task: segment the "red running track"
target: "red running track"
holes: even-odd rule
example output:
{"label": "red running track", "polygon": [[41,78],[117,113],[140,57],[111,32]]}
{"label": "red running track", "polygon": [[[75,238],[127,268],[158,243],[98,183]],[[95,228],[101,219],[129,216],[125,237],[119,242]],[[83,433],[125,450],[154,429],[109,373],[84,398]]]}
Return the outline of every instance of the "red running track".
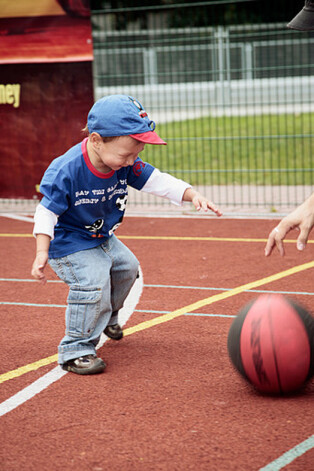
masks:
{"label": "red running track", "polygon": [[[5,471],[22,470],[130,471],[224,470],[259,470],[301,444],[298,457],[276,469],[307,471],[313,470],[314,448],[304,452],[302,445],[313,433],[313,381],[301,393],[285,397],[269,397],[258,394],[236,374],[229,361],[226,342],[229,327],[238,309],[259,293],[242,292],[173,319],[128,335],[120,342],[109,341],[97,352],[108,364],[105,374],[88,377],[67,374],[35,396],[1,417],[0,469]],[[264,257],[264,240],[275,222],[264,220],[236,220],[205,218],[168,219],[127,217],[117,234],[134,252],[140,261],[144,278],[144,290],[138,305],[126,327],[135,326],[224,291],[218,289],[231,289],[313,261],[313,244],[309,244],[305,252],[297,252],[294,243],[286,243],[286,256],[282,259],[276,252],[269,258]],[[8,279],[29,280],[34,251],[33,237],[15,236],[31,233],[32,224],[0,217],[1,280],[0,285],[0,302],[13,304],[1,304],[1,343],[2,347],[0,381],[2,375],[56,354],[58,343],[64,332],[64,307],[31,306],[26,304],[61,305],[66,304],[67,288],[61,283],[48,283],[45,287],[31,281],[17,282]],[[289,292],[310,311],[314,310],[313,267],[257,287],[261,290]],[[5,401],[56,367],[54,362],[0,383],[0,402]],[[194,240],[205,237],[214,237],[220,240]],[[54,275],[49,269],[49,279],[56,280]]]}

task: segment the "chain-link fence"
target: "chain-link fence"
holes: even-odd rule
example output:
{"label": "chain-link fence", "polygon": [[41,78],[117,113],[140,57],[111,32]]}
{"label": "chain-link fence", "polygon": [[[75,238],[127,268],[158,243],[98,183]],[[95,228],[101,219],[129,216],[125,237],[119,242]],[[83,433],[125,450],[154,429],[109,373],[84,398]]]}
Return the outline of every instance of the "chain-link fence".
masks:
{"label": "chain-link fence", "polygon": [[[142,157],[159,168],[191,183],[221,206],[231,210],[283,211],[301,202],[314,189],[313,154],[313,105],[312,96],[314,88],[313,65],[314,34],[291,31],[286,26],[290,16],[285,21],[266,23],[261,14],[266,2],[256,2],[223,0],[211,2],[197,2],[97,10],[92,12],[94,51],[94,78],[95,100],[107,94],[124,93],[136,97],[157,124],[157,131],[168,143],[168,147],[147,146]],[[170,207],[169,203],[143,193],[134,193],[130,200],[132,205],[148,205]]]}

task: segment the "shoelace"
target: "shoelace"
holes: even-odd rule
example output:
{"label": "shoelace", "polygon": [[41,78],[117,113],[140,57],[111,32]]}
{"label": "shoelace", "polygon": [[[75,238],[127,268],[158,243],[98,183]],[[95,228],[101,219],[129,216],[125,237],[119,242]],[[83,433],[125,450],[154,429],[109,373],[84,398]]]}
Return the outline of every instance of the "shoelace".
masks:
{"label": "shoelace", "polygon": [[91,359],[90,357],[86,358],[87,357],[80,357],[75,361],[79,361],[83,363],[89,363]]}

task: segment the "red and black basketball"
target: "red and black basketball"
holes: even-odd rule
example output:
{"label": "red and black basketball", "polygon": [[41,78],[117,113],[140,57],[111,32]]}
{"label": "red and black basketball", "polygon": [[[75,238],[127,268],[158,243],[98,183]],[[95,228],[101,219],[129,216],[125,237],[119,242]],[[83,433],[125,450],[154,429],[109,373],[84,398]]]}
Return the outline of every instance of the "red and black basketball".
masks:
{"label": "red and black basketball", "polygon": [[302,307],[294,301],[282,295],[273,294],[260,296],[242,308],[231,325],[228,336],[228,350],[231,361],[239,373],[259,391],[267,393],[284,394],[299,390],[314,375],[314,318]]}

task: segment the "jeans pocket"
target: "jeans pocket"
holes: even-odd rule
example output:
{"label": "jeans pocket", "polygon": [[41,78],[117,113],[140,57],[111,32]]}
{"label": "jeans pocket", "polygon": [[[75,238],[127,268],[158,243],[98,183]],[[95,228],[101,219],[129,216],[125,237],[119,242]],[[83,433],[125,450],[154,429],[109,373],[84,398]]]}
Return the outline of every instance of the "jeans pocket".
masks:
{"label": "jeans pocket", "polygon": [[68,306],[66,320],[66,325],[67,335],[78,338],[85,338],[90,336],[95,329],[100,312],[101,288],[87,288],[75,286],[71,286],[69,291],[68,300],[67,298]]}

